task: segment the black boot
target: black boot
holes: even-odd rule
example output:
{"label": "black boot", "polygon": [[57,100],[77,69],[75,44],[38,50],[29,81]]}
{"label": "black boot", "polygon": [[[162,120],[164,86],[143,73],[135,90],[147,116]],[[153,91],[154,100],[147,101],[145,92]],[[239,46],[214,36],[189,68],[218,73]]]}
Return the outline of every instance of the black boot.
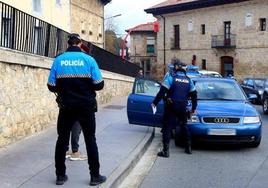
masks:
{"label": "black boot", "polygon": [[101,175],[95,176],[91,175],[90,185],[93,186],[95,186],[105,182],[106,181],[106,177]]}
{"label": "black boot", "polygon": [[62,185],[68,180],[68,176],[66,175],[59,175],[58,177],[57,175],[56,184],[57,185]]}
{"label": "black boot", "polygon": [[193,154],[192,153],[191,143],[190,142],[186,142],[185,149],[185,153],[189,154]]}
{"label": "black boot", "polygon": [[163,144],[163,148],[162,151],[158,152],[158,154],[156,154],[160,157],[163,157],[168,158],[169,156],[169,145],[167,144]]}

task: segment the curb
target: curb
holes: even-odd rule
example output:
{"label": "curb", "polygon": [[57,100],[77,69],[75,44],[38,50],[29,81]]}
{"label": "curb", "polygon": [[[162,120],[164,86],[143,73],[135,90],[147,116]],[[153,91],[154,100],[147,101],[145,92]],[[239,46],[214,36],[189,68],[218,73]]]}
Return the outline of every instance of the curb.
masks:
{"label": "curb", "polygon": [[143,139],[138,145],[131,153],[121,164],[121,165],[116,168],[108,178],[107,176],[107,181],[99,186],[97,187],[102,188],[115,188],[119,186],[124,180],[125,178],[131,171],[136,165],[140,159],[146,151],[151,143],[155,135],[155,128],[149,127],[146,135]]}

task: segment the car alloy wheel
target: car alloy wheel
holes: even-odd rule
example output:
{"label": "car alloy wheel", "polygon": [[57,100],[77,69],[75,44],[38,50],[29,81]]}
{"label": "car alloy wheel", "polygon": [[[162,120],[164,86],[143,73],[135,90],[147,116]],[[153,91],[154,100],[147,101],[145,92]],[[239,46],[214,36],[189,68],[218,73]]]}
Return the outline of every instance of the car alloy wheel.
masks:
{"label": "car alloy wheel", "polygon": [[268,99],[266,98],[265,97],[263,104],[263,112],[266,114],[268,114]]}

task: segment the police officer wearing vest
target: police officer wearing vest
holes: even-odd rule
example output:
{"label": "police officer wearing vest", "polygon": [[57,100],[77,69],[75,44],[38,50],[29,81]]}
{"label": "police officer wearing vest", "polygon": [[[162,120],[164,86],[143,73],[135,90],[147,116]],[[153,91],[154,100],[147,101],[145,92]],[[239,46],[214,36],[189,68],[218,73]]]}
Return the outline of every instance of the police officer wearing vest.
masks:
{"label": "police officer wearing vest", "polygon": [[58,138],[56,143],[55,154],[56,182],[57,185],[62,185],[69,178],[66,174],[65,156],[69,141],[70,136],[70,132],[75,121],[79,122],[83,132],[87,151],[90,174],[90,185],[97,185],[106,181],[106,177],[101,175],[99,171],[100,166],[98,152],[95,135],[96,126],[95,119],[95,112],[97,103],[95,97],[97,96],[95,91],[103,89],[104,83],[100,70],[94,58],[82,52],[80,46],[82,43],[80,36],[77,34],[70,34],[68,42],[69,47],[66,52],[63,53],[56,57],[51,68],[48,80],[48,89],[52,92],[58,93],[57,101],[60,106],[57,124],[57,128]]}
{"label": "police officer wearing vest", "polygon": [[[171,64],[168,65],[168,72],[165,74],[164,79],[164,80],[169,76],[174,77],[176,74],[174,67],[174,63],[179,63],[181,66],[186,67],[186,64],[182,63],[177,59],[173,59],[171,63]],[[163,125],[166,126],[164,125],[168,124],[168,102],[170,102],[169,97],[168,99],[167,93],[166,93],[163,98],[164,105],[163,120]],[[171,132],[171,136],[173,136],[172,134],[172,130]],[[161,132],[163,132],[162,129]]]}
{"label": "police officer wearing vest", "polygon": [[174,126],[174,122],[178,122],[185,140],[185,153],[190,154],[192,153],[191,146],[191,137],[190,132],[186,124],[188,115],[187,108],[188,98],[190,97],[192,102],[192,106],[191,113],[195,113],[196,108],[197,104],[197,95],[195,87],[191,79],[187,77],[184,69],[182,68],[183,64],[178,60],[174,62],[174,75],[169,74],[165,77],[161,86],[160,90],[153,101],[152,106],[155,107],[163,97],[163,96],[167,95],[167,102],[166,113],[168,122],[167,125],[163,125],[162,134],[163,149],[158,154],[158,156],[163,157],[169,157],[169,144],[171,136],[171,131]]}

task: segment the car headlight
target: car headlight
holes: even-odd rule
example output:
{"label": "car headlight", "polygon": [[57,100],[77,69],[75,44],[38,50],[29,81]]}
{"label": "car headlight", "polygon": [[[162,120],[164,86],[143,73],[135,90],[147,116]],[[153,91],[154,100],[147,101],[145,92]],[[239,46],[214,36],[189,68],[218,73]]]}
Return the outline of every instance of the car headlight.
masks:
{"label": "car headlight", "polygon": [[258,116],[255,116],[251,117],[244,117],[243,123],[246,124],[259,123],[260,121],[260,117]]}
{"label": "car headlight", "polygon": [[199,122],[199,117],[197,115],[193,115],[189,118],[191,119],[188,119],[188,122],[191,123],[199,123],[200,121]]}
{"label": "car headlight", "polygon": [[263,94],[263,90],[258,90],[258,94],[261,95]]}

